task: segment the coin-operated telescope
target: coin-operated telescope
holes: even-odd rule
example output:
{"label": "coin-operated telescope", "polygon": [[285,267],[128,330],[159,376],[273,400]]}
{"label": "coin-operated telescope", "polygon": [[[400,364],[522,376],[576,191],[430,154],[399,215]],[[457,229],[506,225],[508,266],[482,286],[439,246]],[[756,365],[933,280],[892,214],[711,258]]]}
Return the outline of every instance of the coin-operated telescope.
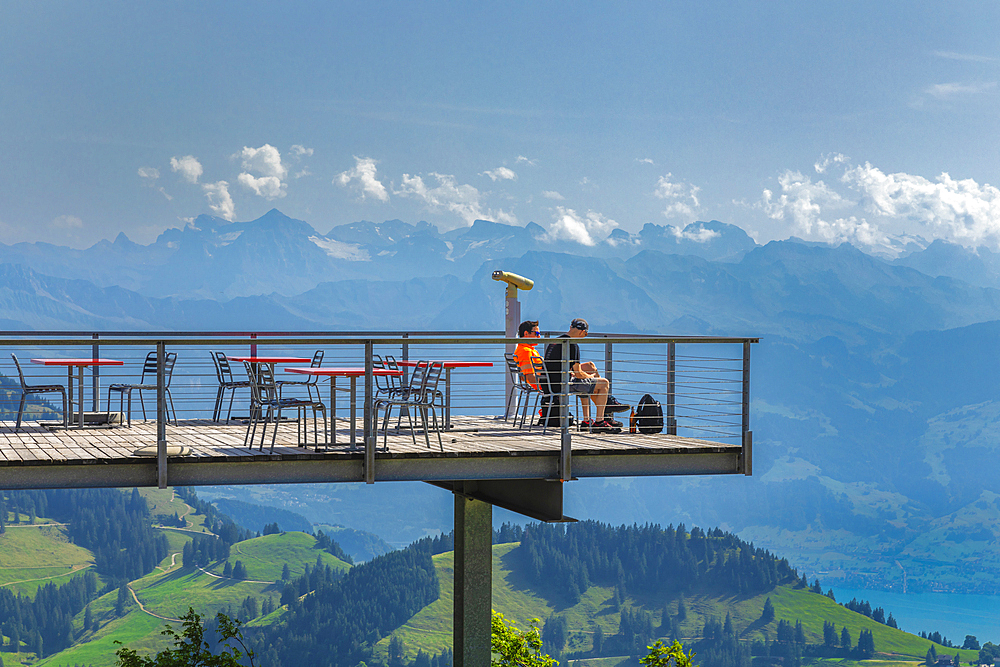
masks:
{"label": "coin-operated telescope", "polygon": [[517,297],[517,289],[531,290],[534,284],[532,280],[513,273],[498,270],[493,272],[492,276],[493,280],[506,282],[508,283],[507,292],[507,297]]}

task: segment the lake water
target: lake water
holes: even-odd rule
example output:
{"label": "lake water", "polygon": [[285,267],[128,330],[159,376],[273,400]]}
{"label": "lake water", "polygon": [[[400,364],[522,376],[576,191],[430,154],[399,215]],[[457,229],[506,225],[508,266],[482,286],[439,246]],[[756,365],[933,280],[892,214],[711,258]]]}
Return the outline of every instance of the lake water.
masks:
{"label": "lake water", "polygon": [[891,612],[902,630],[913,633],[938,631],[957,646],[961,646],[967,634],[975,635],[981,644],[987,642],[1000,643],[1000,596],[942,593],[920,593],[908,594],[833,587],[837,602],[843,603],[855,598],[868,601],[873,608],[881,606],[886,612],[886,617]]}

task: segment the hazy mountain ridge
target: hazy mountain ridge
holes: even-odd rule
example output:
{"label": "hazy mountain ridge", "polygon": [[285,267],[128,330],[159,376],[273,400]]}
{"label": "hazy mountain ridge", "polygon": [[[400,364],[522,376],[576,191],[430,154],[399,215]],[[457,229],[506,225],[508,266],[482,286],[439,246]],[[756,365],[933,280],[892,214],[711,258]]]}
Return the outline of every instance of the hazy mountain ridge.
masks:
{"label": "hazy mountain ridge", "polygon": [[[0,265],[0,300],[8,327],[89,330],[122,329],[318,330],[327,329],[497,329],[502,320],[504,289],[490,277],[498,267],[533,278],[536,288],[520,293],[523,315],[541,320],[543,328],[561,330],[572,316],[587,316],[595,330],[762,336],[753,351],[752,422],[756,437],[754,479],[623,480],[605,484],[579,481],[568,487],[567,513],[614,522],[688,520],[738,530],[822,573],[827,565],[797,547],[798,536],[817,534],[824,540],[872,540],[868,552],[892,557],[886,570],[847,559],[848,566],[890,577],[893,559],[916,563],[929,547],[918,536],[933,526],[942,535],[992,535],[991,547],[999,546],[1000,527],[976,509],[986,493],[1000,493],[987,471],[997,450],[989,438],[1000,400],[994,379],[1000,370],[1000,290],[945,276],[930,276],[901,261],[886,262],[845,244],[837,247],[786,241],[753,247],[734,260],[741,238],[725,225],[715,238],[720,259],[665,252],[634,243],[646,234],[681,241],[674,232],[645,229],[635,237],[614,231],[603,256],[556,252],[539,240],[545,230],[484,223],[442,235],[429,225],[395,221],[337,226],[325,236],[276,213],[251,232],[218,220],[201,220],[199,229],[176,230],[161,240],[183,255],[202,257],[208,243],[220,243],[211,256],[262,257],[283,242],[283,270],[305,270],[282,283],[304,289],[286,297],[277,291],[220,301],[202,298],[152,297],[120,287],[47,276],[20,265]],[[419,501],[405,523],[410,527],[386,539],[397,543],[451,525],[447,504]],[[316,283],[328,261],[378,270],[377,281],[344,272]],[[1000,590],[1000,562],[989,562],[977,589]],[[337,516],[308,515],[311,521],[329,521],[355,527],[352,499]],[[256,278],[240,264],[229,263],[235,273],[227,284],[249,286]],[[910,576],[911,588],[937,575],[914,564]],[[100,252],[136,252],[121,238]],[[944,586],[961,586],[961,577],[949,575]],[[173,258],[152,267],[166,275]],[[410,269],[426,252],[423,273]],[[223,265],[207,262],[205,275]],[[312,264],[299,258],[323,256]],[[444,266],[451,272],[428,275]],[[337,496],[341,489],[317,492]]]}

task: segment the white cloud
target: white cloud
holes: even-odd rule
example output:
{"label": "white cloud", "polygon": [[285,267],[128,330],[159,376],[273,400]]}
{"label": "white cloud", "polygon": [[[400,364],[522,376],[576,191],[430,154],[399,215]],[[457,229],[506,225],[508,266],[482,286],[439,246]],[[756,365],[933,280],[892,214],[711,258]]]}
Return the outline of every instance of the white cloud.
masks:
{"label": "white cloud", "polygon": [[71,215],[60,215],[53,220],[52,223],[55,227],[62,229],[81,229],[84,225],[82,219],[77,216]]}
{"label": "white cloud", "polygon": [[956,52],[942,51],[936,51],[932,54],[941,58],[960,61],[987,63],[999,62],[997,58],[972,54],[965,54]]}
{"label": "white cloud", "polygon": [[821,180],[814,183],[810,178],[797,171],[786,170],[778,179],[782,194],[776,197],[771,190],[764,189],[760,207],[773,220],[791,220],[795,234],[805,238],[830,242],[839,241],[853,241],[868,245],[885,242],[885,235],[874,225],[865,220],[852,216],[830,219],[827,212],[853,208],[856,203],[845,198],[841,194]]}
{"label": "white cloud", "polygon": [[700,210],[700,203],[698,197],[699,187],[685,182],[672,182],[672,174],[668,173],[657,180],[657,186],[653,194],[657,197],[667,201],[667,205],[662,214],[667,217],[684,219],[690,222],[696,218]]}
{"label": "white cloud", "polygon": [[565,200],[565,197],[561,195],[558,191],[543,191],[542,194],[545,197],[549,199],[561,201]]}
{"label": "white cloud", "polygon": [[481,173],[481,175],[488,176],[491,180],[495,182],[498,180],[517,180],[517,174],[512,170],[506,167],[499,167],[493,170],[488,170]]}
{"label": "white cloud", "polygon": [[[238,177],[239,183],[259,196],[269,199],[281,198],[287,194],[285,180],[288,170],[282,163],[280,152],[268,143],[258,148],[245,147],[236,156],[242,160],[242,166],[244,170]],[[260,175],[257,177],[252,172]]]}
{"label": "white cloud", "polygon": [[653,165],[655,164],[653,160],[649,158],[636,158],[636,162],[644,164]]}
{"label": "white cloud", "polygon": [[520,155],[516,159],[516,163],[525,163],[531,166],[537,166],[537,159],[530,159],[524,156]]}
{"label": "white cloud", "polygon": [[302,145],[291,145],[290,152],[296,157],[311,156],[315,153],[313,148],[307,148]]}
{"label": "white cloud", "polygon": [[239,173],[238,182],[245,187],[253,191],[259,196],[264,197],[269,200],[286,196],[285,184],[277,177],[273,176],[255,177],[248,173]]}
{"label": "white cloud", "polygon": [[228,190],[229,185],[227,181],[220,181],[210,184],[205,184],[202,186],[209,204],[210,209],[216,214],[230,222],[235,219],[235,209],[233,201]]}
{"label": "white cloud", "polygon": [[387,190],[377,176],[377,161],[371,158],[361,158],[354,156],[357,165],[352,169],[338,174],[332,182],[343,187],[353,187],[360,190],[362,200],[371,197],[383,202],[387,202],[389,198]]}
{"label": "white cloud", "polygon": [[929,95],[938,99],[949,99],[957,97],[981,94],[994,90],[997,86],[997,82],[993,81],[989,82],[967,83],[954,82],[938,84],[927,87],[924,92]]}
{"label": "white cloud", "polygon": [[484,208],[480,201],[480,193],[473,185],[458,185],[454,176],[432,172],[429,174],[437,180],[437,187],[429,188],[420,176],[403,175],[400,189],[393,194],[419,200],[431,210],[446,210],[460,217],[467,225],[471,225],[476,219],[482,219],[511,224],[516,224],[517,220],[514,215],[505,211]]}
{"label": "white cloud", "polygon": [[172,198],[165,190],[162,186],[158,186],[156,183],[160,176],[160,173],[158,169],[151,167],[138,167],[138,174],[144,181],[146,185],[155,189],[163,195],[169,202]]}
{"label": "white cloud", "polygon": [[197,183],[203,172],[203,168],[199,161],[193,156],[189,155],[180,158],[172,157],[170,161],[171,167],[174,172],[178,172],[186,181],[193,184]]}
{"label": "white cloud", "polygon": [[555,221],[549,228],[543,240],[550,242],[558,240],[568,240],[588,246],[595,246],[598,239],[607,236],[614,228],[618,227],[618,223],[594,211],[589,211],[584,215],[579,215],[575,210],[556,206]]}
{"label": "white cloud", "polygon": [[814,164],[814,168],[817,173],[825,173],[828,168],[832,165],[849,163],[850,159],[846,156],[840,153],[823,155],[820,160]]}
{"label": "white cloud", "polygon": [[687,240],[699,243],[705,243],[714,238],[721,236],[720,232],[706,227],[702,225],[689,229],[687,228],[683,229],[676,227],[670,226],[670,230],[677,239]]}
{"label": "white cloud", "polygon": [[287,170],[282,163],[280,153],[276,148],[267,143],[258,148],[245,147],[235,156],[242,159],[242,166],[245,171],[253,171],[265,176],[270,176],[283,180],[287,174]]}

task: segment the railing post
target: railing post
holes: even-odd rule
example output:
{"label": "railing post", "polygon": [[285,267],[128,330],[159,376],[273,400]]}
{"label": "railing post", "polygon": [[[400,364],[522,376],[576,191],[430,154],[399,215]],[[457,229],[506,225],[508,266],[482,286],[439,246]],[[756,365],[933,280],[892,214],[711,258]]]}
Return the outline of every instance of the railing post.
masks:
{"label": "railing post", "polygon": [[365,343],[365,394],[364,417],[364,444],[365,450],[363,468],[364,466],[364,482],[371,485],[375,481],[374,470],[374,458],[376,439],[373,424],[373,343],[368,339]]}
{"label": "railing post", "polygon": [[666,399],[666,423],[668,435],[677,435],[676,406],[676,356],[675,343],[667,343],[667,367],[666,390],[667,394]]}
{"label": "railing post", "polygon": [[[250,348],[250,357],[257,357],[257,346],[255,343],[251,343]],[[257,339],[257,333],[251,333],[250,336],[251,339]]]}
{"label": "railing post", "polygon": [[750,348],[751,344],[749,340],[745,340],[743,344],[742,386],[742,429],[741,433],[746,434],[750,429]]}
{"label": "railing post", "polygon": [[605,343],[605,359],[604,363],[605,371],[605,376],[608,381],[610,386],[613,386],[613,343]]}
{"label": "railing post", "polygon": [[[99,365],[92,365],[92,406],[91,411],[95,413],[98,411],[100,390],[99,383]],[[100,345],[97,342],[92,344],[92,359],[100,359],[99,346]],[[95,333],[91,335],[95,341],[99,340],[99,334]],[[110,414],[110,406],[109,408],[109,416]]]}
{"label": "railing post", "polygon": [[569,372],[570,364],[569,356],[571,341],[565,338],[561,345],[561,372],[563,387],[561,399],[563,403],[560,413],[560,422],[561,442],[559,479],[564,482],[572,480],[571,447],[571,434],[569,426],[570,413],[569,390],[570,376]]}
{"label": "railing post", "polygon": [[165,350],[165,341],[157,341],[157,348],[157,471],[158,485],[161,490],[167,488],[167,455],[166,422]]}

